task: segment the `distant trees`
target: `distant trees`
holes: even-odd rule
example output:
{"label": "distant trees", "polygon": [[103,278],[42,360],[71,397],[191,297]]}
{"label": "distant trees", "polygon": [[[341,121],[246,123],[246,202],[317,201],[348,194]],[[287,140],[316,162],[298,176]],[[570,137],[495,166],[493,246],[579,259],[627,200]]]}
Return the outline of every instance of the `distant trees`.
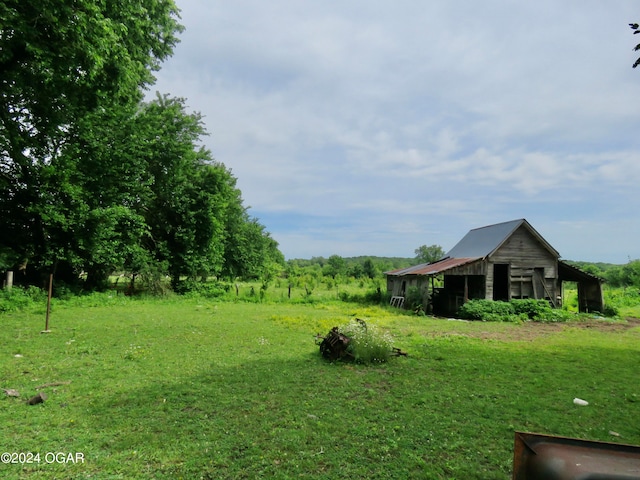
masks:
{"label": "distant trees", "polygon": [[615,287],[632,287],[640,288],[640,260],[634,260],[628,262],[626,265],[618,266],[612,268],[605,273],[605,277],[608,283]]}
{"label": "distant trees", "polygon": [[341,278],[345,280],[351,279],[370,280],[383,278],[383,272],[412,265],[415,259],[398,257],[342,257],[338,255],[332,255],[328,258],[320,257],[313,257],[309,259],[292,259],[287,261],[284,274],[291,278],[297,278],[305,276],[319,280],[323,277],[329,277],[333,279]]}
{"label": "distant trees", "polygon": [[613,287],[633,287],[640,288],[640,259],[630,260],[627,264],[621,265],[602,263],[576,262],[568,262],[586,272],[603,278],[607,284]]}
{"label": "distant trees", "polygon": [[431,263],[439,260],[443,258],[445,254],[445,252],[441,246],[433,244],[429,246],[423,245],[415,249],[416,259],[419,263]]}
{"label": "distant trees", "polygon": [[369,278],[372,279],[377,275],[377,270],[375,265],[371,258],[366,258],[362,265],[363,274]]}
{"label": "distant trees", "polygon": [[345,274],[347,270],[346,264],[344,259],[340,256],[334,254],[329,257],[326,263],[323,268],[323,275],[330,276],[334,278],[338,275]]}

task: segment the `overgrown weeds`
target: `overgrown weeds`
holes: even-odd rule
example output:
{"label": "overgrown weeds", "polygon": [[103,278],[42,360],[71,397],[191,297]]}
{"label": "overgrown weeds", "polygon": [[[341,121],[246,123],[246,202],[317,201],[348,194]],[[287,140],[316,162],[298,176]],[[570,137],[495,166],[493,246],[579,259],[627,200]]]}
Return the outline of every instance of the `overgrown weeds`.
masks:
{"label": "overgrown weeds", "polygon": [[42,305],[46,300],[46,293],[42,289],[32,286],[25,288],[15,286],[10,289],[0,289],[0,313],[20,311],[34,306],[35,305]]}
{"label": "overgrown weeds", "polygon": [[482,299],[473,299],[462,305],[458,312],[460,318],[466,319],[483,321],[512,322],[516,323],[530,320],[540,322],[563,322],[575,316],[571,313],[557,309],[553,309],[546,300],[524,299],[515,299],[508,302]]}
{"label": "overgrown weeds", "polygon": [[389,360],[393,346],[393,338],[389,333],[379,330],[377,326],[360,320],[356,319],[338,328],[339,332],[346,336],[351,340],[348,350],[356,362],[365,364],[378,363],[382,363]]}

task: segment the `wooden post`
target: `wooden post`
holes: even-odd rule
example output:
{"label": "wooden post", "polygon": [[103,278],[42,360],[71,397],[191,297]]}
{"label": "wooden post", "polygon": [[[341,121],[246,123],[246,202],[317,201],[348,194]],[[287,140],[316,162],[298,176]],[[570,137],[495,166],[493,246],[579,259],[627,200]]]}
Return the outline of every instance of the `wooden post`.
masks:
{"label": "wooden post", "polygon": [[13,285],[13,271],[7,271],[6,278],[6,288],[7,290],[11,290]]}
{"label": "wooden post", "polygon": [[50,332],[49,327],[50,307],[52,294],[53,274],[53,272],[50,276],[49,280],[48,297],[47,301],[46,318],[45,330],[40,333],[48,333]]}
{"label": "wooden post", "polygon": [[466,303],[469,301],[468,290],[468,277],[466,274],[464,277],[464,303]]}

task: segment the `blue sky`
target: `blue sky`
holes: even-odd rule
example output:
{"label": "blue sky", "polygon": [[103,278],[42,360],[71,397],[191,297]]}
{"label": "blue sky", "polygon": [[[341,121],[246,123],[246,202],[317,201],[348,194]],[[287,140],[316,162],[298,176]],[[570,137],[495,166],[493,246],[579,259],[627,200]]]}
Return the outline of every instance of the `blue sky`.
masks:
{"label": "blue sky", "polygon": [[171,59],[164,63],[151,90],[186,98],[190,110],[202,112],[209,134],[204,141],[215,157],[233,171],[246,204],[277,241],[286,258],[338,255],[412,256],[419,245],[439,244],[448,251],[469,229],[525,217],[566,259],[621,263],[640,257],[640,117],[637,106],[640,95],[640,70],[630,68],[638,55],[632,49],[640,40],[627,25],[640,19],[640,4],[635,0],[575,0],[534,2],[450,0],[446,2],[345,0],[233,0],[177,0],[186,29]]}

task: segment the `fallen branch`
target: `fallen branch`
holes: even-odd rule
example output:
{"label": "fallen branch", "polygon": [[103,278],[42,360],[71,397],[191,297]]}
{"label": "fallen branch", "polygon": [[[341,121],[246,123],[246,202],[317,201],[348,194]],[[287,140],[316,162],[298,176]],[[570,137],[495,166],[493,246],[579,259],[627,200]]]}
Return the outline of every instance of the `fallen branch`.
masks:
{"label": "fallen branch", "polygon": [[393,346],[391,355],[398,356],[408,356],[408,353],[404,352],[400,349],[396,347],[394,347]]}
{"label": "fallen branch", "polygon": [[56,382],[44,384],[36,387],[37,388],[34,389],[39,390],[50,387],[65,385],[67,385],[71,383],[71,381],[63,381],[59,382]]}

